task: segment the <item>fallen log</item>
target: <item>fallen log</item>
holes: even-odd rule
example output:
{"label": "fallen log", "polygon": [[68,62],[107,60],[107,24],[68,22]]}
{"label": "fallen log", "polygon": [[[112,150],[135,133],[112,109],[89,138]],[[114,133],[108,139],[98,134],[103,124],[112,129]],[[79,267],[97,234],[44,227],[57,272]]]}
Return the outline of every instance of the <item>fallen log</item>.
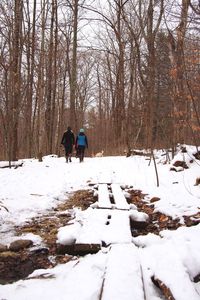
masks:
{"label": "fallen log", "polygon": [[151,279],[152,281],[156,286],[157,287],[160,289],[167,300],[176,300],[173,295],[170,289],[159,279],[154,276],[152,276]]}
{"label": "fallen log", "polygon": [[1,162],[0,164],[0,168],[9,168],[14,167],[15,168],[22,167],[23,166],[23,162],[19,161],[21,162],[11,162],[9,165],[9,162]]}
{"label": "fallen log", "polygon": [[78,243],[74,245],[74,249],[76,254],[79,255],[94,254],[98,252],[101,248],[101,245],[99,244],[80,244]]}
{"label": "fallen log", "polygon": [[78,255],[94,254],[98,252],[101,248],[101,245],[99,244],[80,244],[76,243],[78,244],[67,245],[57,244],[56,252],[59,254],[63,254]]}
{"label": "fallen log", "polygon": [[137,150],[132,150],[132,154],[134,155],[143,156],[151,156],[151,153],[147,152],[145,152]]}

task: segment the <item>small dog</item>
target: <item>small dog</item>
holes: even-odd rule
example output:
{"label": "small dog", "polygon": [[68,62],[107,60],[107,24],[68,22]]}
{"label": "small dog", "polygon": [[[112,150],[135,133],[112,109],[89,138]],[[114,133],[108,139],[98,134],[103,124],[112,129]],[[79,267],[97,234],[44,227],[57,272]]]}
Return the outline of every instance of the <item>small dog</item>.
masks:
{"label": "small dog", "polygon": [[95,157],[103,157],[104,150],[103,150],[100,152],[95,154]]}

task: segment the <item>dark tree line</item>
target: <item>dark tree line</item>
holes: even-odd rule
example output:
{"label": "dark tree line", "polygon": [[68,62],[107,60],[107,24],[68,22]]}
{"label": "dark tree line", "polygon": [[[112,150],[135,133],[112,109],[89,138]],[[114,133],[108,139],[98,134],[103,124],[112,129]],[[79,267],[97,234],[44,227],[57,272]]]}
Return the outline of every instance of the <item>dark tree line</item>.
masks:
{"label": "dark tree line", "polygon": [[[172,148],[178,143],[188,143],[198,145],[200,129],[200,104],[199,100],[200,50],[198,22],[200,17],[200,9],[198,1],[134,0],[108,0],[106,8],[102,10],[98,1],[86,0],[2,0],[0,4],[0,131],[0,159],[7,160],[36,156],[40,153],[47,154],[53,153],[60,154],[60,141],[64,130],[70,124],[75,133],[82,127],[86,128],[90,143],[89,154],[103,150],[108,154],[121,154],[125,149],[136,148]],[[88,33],[94,37],[88,41],[87,37]]]}

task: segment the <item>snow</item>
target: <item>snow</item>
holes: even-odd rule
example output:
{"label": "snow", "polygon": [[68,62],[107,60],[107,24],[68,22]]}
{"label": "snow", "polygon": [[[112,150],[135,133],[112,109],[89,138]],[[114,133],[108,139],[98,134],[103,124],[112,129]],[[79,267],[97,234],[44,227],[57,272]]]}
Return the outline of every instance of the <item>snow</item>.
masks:
{"label": "snow", "polygon": [[131,212],[130,215],[130,219],[134,221],[141,222],[148,222],[149,218],[149,217],[146,213],[135,211],[137,210],[135,210]]}
{"label": "snow", "polygon": [[[29,280],[20,280],[12,284],[0,285],[0,299],[13,300],[33,300],[42,298],[44,300],[66,299],[75,300],[96,300],[100,298],[104,300],[116,299],[123,300],[139,299],[156,300],[165,298],[156,286],[152,284],[151,277],[159,278],[169,287],[176,300],[200,299],[200,283],[194,283],[192,279],[200,273],[200,225],[185,228],[183,216],[192,216],[200,211],[200,186],[195,184],[196,178],[200,176],[200,166],[193,156],[196,148],[191,146],[187,146],[188,153],[179,152],[175,160],[185,160],[190,168],[179,172],[169,171],[172,164],[164,164],[159,152],[156,153],[159,178],[159,188],[156,184],[156,177],[153,163],[148,166],[149,162],[143,156],[88,158],[81,165],[74,157],[72,163],[67,164],[64,157],[59,158],[55,155],[45,156],[42,163],[34,159],[23,159],[23,166],[16,168],[0,168],[0,244],[8,245],[13,241],[20,238],[32,239],[35,247],[44,243],[41,237],[30,233],[16,236],[14,227],[24,224],[33,217],[41,216],[69,198],[69,194],[77,190],[89,188],[88,183],[109,183],[127,186],[132,186],[146,195],[145,200],[148,205],[152,197],[159,197],[160,201],[154,202],[155,212],[160,212],[180,221],[183,226],[174,231],[164,230],[158,235],[150,233],[145,236],[132,237],[129,228],[129,219],[131,218],[141,221],[148,221],[148,216],[138,211],[134,205],[130,205],[128,210],[119,210],[113,207],[100,210],[96,204],[84,211],[74,209],[75,217],[67,226],[59,228],[57,236],[57,243],[68,245],[75,242],[84,243],[99,243],[103,241],[110,246],[104,247],[97,253],[75,258],[71,261],[46,270],[36,270],[29,276]],[[5,166],[6,162],[0,162],[0,166]],[[39,279],[39,274],[47,279]]]}
{"label": "snow", "polygon": [[73,224],[72,224],[59,228],[57,236],[57,241],[59,244],[68,245],[73,245],[76,240],[81,227],[81,225],[77,222]]}
{"label": "snow", "polygon": [[112,192],[115,200],[116,206],[117,208],[122,209],[129,209],[129,206],[123,193],[119,185],[115,183],[111,185]]}
{"label": "snow", "polygon": [[[98,299],[99,292],[98,287],[101,283],[104,272],[106,255],[99,253],[96,255],[89,255],[82,260],[70,262],[66,264],[57,266],[53,269],[35,271],[29,278],[33,278],[26,281],[21,280],[13,284],[4,285],[0,287],[0,296],[9,300],[22,300],[43,299],[56,300],[54,299],[64,300],[68,299],[72,300],[85,299]],[[34,279],[35,276],[42,275],[46,273],[47,279]],[[87,289],[89,285],[91,289]]]}
{"label": "snow", "polygon": [[107,185],[105,184],[100,184],[98,190],[98,206],[102,208],[111,208],[112,206],[110,200],[108,189]]}
{"label": "snow", "polygon": [[[200,245],[198,237],[197,239],[193,241],[192,246],[196,249],[190,252],[191,247],[191,243],[188,244],[187,240],[185,240],[180,243],[180,239],[178,239],[179,242],[172,240],[168,241],[164,240],[161,240],[160,244],[152,245],[145,247],[141,252],[141,258],[142,262],[145,262],[148,267],[151,271],[153,275],[163,281],[170,289],[174,295],[175,299],[179,299],[184,300],[191,299],[195,300],[200,299],[200,295],[196,293],[195,287],[192,281],[193,275],[197,272],[193,269],[192,273],[188,267],[188,263],[194,267],[199,273],[199,267],[200,259],[199,255]],[[195,262],[197,265],[193,265]],[[180,287],[180,282],[181,284],[181,290]],[[173,281],[176,280],[176,283]]]}

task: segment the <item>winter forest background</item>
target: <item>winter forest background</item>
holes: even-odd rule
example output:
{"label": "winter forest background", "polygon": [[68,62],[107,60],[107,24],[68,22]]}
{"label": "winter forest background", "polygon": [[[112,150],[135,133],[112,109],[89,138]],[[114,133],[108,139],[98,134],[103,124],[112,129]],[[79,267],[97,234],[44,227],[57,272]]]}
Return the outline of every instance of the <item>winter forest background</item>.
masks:
{"label": "winter forest background", "polygon": [[200,130],[200,26],[200,2],[193,0],[109,0],[105,1],[79,0],[0,0],[0,126],[0,160],[12,160],[36,156],[40,153],[46,155],[51,153],[60,154],[60,143],[62,135],[69,124],[76,135],[79,128],[84,127],[89,140],[89,155],[104,149],[105,153],[111,155],[123,154],[124,149],[136,148],[174,148],[177,143],[184,143],[198,145]]}

